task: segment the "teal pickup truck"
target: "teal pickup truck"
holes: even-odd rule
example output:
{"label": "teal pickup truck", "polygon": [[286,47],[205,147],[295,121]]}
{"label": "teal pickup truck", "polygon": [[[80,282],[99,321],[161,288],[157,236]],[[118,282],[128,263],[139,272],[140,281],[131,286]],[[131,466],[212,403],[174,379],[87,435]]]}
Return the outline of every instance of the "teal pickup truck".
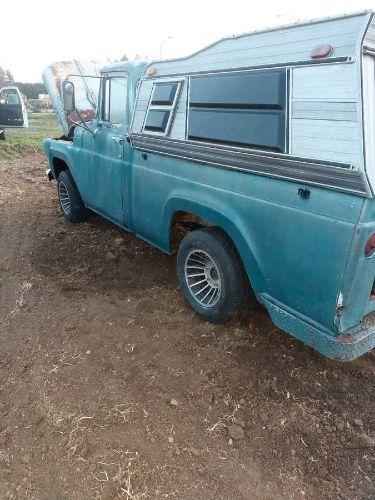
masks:
{"label": "teal pickup truck", "polygon": [[[267,308],[274,324],[332,359],[351,360],[375,347],[375,23],[373,11],[307,22],[225,38],[186,58],[155,62],[125,61],[99,68],[92,63],[59,63],[46,68],[43,77],[65,134],[59,139],[45,139],[44,149],[50,163],[49,178],[57,181],[57,190],[63,216],[72,223],[84,221],[92,210],[169,254],[177,251],[177,275],[184,298],[203,320],[223,323],[240,314],[254,298]],[[184,238],[177,238],[176,228],[185,227]]]}

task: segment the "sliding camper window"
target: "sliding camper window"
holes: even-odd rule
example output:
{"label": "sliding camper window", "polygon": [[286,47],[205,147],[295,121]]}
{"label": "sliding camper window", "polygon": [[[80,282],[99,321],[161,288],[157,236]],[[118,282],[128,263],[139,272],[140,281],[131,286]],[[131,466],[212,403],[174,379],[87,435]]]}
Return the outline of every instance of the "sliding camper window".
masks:
{"label": "sliding camper window", "polygon": [[254,148],[286,153],[286,107],[287,75],[285,69],[267,70],[229,73],[203,76],[190,77],[187,139],[216,143],[223,143],[235,146]]}
{"label": "sliding camper window", "polygon": [[107,78],[103,80],[102,103],[102,119],[113,124],[120,124],[126,121],[127,86],[127,79],[123,77],[115,77],[113,78]]}
{"label": "sliding camper window", "polygon": [[180,82],[167,82],[165,83],[156,83],[154,84],[148,109],[143,128],[145,132],[157,134],[167,135],[170,127],[179,92]]}

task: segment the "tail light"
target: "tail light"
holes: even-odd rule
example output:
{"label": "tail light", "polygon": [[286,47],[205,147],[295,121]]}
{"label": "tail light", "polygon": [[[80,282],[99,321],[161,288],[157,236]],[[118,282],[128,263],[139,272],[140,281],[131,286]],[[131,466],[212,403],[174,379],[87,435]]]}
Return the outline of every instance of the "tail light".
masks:
{"label": "tail light", "polygon": [[375,251],[375,233],[373,233],[369,238],[366,244],[364,252],[366,258],[371,258]]}

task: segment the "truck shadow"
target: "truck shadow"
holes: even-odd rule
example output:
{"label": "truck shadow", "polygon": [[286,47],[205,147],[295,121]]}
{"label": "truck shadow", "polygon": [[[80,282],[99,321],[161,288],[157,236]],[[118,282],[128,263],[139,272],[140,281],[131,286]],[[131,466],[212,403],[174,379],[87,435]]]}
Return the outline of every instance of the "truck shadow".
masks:
{"label": "truck shadow", "polygon": [[126,293],[136,290],[140,291],[155,286],[171,288],[177,286],[177,282],[174,268],[174,259],[164,254],[150,245],[131,234],[123,231],[110,222],[96,215],[92,215],[86,223],[75,225],[68,224],[60,217],[53,216],[55,220],[48,220],[41,239],[37,243],[35,265],[40,273],[49,276],[58,277],[58,281],[65,290],[93,289],[100,291],[117,290]]}

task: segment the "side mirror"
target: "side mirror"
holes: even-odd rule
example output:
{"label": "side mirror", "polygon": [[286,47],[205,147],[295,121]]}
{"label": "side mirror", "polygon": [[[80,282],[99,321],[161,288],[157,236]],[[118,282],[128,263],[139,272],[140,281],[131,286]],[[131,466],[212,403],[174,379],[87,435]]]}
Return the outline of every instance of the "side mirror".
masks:
{"label": "side mirror", "polygon": [[63,108],[65,112],[71,112],[75,111],[76,107],[75,104],[75,97],[74,84],[71,82],[66,80],[62,82],[63,104]]}

